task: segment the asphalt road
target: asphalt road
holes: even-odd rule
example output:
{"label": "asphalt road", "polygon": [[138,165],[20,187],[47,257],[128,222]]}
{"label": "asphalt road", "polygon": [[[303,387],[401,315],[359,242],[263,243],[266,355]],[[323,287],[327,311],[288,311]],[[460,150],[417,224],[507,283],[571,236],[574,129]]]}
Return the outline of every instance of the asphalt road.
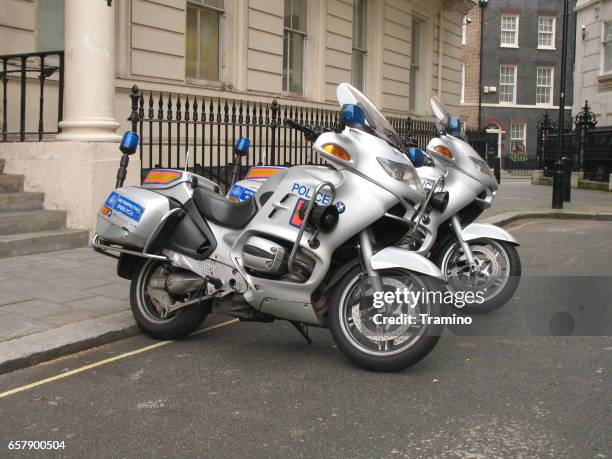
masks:
{"label": "asphalt road", "polygon": [[[610,457],[612,449],[612,387],[609,374],[612,360],[612,337],[478,337],[445,335],[431,354],[417,366],[397,374],[368,373],[355,368],[336,350],[327,330],[310,330],[315,343],[309,345],[286,323],[264,324],[234,323],[151,349],[144,348],[157,342],[140,336],[44,364],[0,376],[0,457],[35,456],[32,452],[19,453],[6,449],[10,440],[63,440],[66,448],[57,454],[72,457],[146,456],[288,457]],[[539,221],[517,223],[513,232],[519,239],[526,274],[548,269],[550,274],[611,274],[612,223]],[[502,321],[513,309],[509,305],[494,315]],[[211,317],[205,326],[228,320],[222,317]],[[53,379],[72,369],[77,373]]]}

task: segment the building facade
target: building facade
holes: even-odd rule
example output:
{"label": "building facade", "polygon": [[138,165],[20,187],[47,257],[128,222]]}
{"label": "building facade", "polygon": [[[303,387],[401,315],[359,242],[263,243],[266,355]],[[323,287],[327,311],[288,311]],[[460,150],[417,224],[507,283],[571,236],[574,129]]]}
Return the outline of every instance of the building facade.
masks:
{"label": "building facade", "polygon": [[[26,175],[26,189],[45,192],[47,207],[68,211],[68,225],[78,228],[93,228],[96,210],[113,180],[117,165],[116,143],[121,131],[129,128],[130,88],[135,84],[143,90],[159,93],[267,102],[277,99],[280,103],[336,109],[335,90],[339,83],[349,81],[361,88],[386,113],[404,117],[430,118],[429,96],[437,95],[447,104],[458,111],[461,85],[461,22],[469,7],[469,0],[41,0],[4,0],[0,14],[0,55],[64,49],[63,117],[58,135],[46,136],[43,142],[0,142],[0,158],[6,159],[6,171]],[[22,117],[27,132],[37,132],[39,77],[28,73],[25,117],[20,112],[20,82],[15,73],[7,74],[8,104],[0,116],[9,133],[16,131]],[[45,81],[45,106],[59,104],[57,71]],[[57,130],[57,110],[43,113],[45,131]],[[132,159],[130,182],[139,182],[137,157]],[[66,171],[82,178],[78,195],[74,193],[75,182]],[[8,70],[14,70],[20,61],[7,60]]]}
{"label": "building facade", "polygon": [[[0,108],[4,142],[0,142],[0,158],[6,160],[5,172],[25,175],[26,191],[44,191],[47,208],[67,211],[69,227],[90,229],[94,226],[96,210],[114,179],[118,159],[116,145],[120,131],[130,129],[130,88],[135,84],[146,92],[203,97],[270,103],[275,98],[282,104],[338,109],[334,91],[339,83],[349,81],[361,88],[385,113],[405,117],[430,118],[429,97],[436,94],[454,110],[459,110],[461,70],[461,22],[471,3],[466,0],[0,0],[0,56],[8,71],[5,82],[8,104]],[[45,110],[39,110],[40,73],[28,70],[38,64],[39,56],[28,57],[23,65],[28,68],[24,85],[19,78],[20,58],[6,58],[7,54],[64,50],[63,99],[58,96],[58,71],[45,77]],[[15,132],[35,133],[42,118],[46,133],[57,131],[57,106],[63,102],[60,134],[44,135],[43,141],[16,142]],[[133,156],[128,183],[139,183],[139,161]],[[58,66],[57,56],[46,56],[45,65]]]}
{"label": "building facade", "polygon": [[[388,113],[424,117],[430,116],[428,94],[440,94],[448,104],[458,108],[460,93],[460,48],[461,22],[468,0],[292,0],[284,2],[280,0],[112,0],[112,30],[116,38],[113,63],[114,85],[118,94],[128,89],[135,83],[144,88],[224,97],[277,98],[331,105],[335,104],[336,84],[347,81],[359,87]],[[71,40],[70,5],[75,0],[4,0],[8,4],[0,24],[0,55],[64,49],[65,40]],[[125,117],[127,96],[116,99],[117,119]],[[86,12],[90,6],[86,3],[79,11]]]}
{"label": "building facade", "polygon": [[612,1],[608,0],[597,1],[589,0],[578,0],[576,4],[576,50],[575,57],[576,67],[574,93],[573,115],[575,115],[581,111],[585,101],[588,102],[597,118],[599,126],[612,126]]}
{"label": "building facade", "polygon": [[[503,157],[517,163],[535,158],[537,147],[537,124],[547,110],[556,121],[558,113],[561,68],[563,9],[564,0],[506,0],[502,1],[489,1],[483,11],[482,76],[482,92],[480,96],[482,105],[481,128],[499,128],[504,132],[502,149]],[[568,46],[568,62],[566,84],[566,121],[570,118],[572,105],[575,31],[575,15],[570,10]]]}

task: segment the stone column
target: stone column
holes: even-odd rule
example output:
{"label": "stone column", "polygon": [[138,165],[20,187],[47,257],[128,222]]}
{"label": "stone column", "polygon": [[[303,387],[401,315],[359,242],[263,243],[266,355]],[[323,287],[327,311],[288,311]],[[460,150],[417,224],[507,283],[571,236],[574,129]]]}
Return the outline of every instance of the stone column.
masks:
{"label": "stone column", "polygon": [[114,119],[115,79],[115,1],[110,8],[104,0],[65,0],[65,69],[64,116],[60,126],[63,130],[56,138],[63,141],[118,141],[121,137],[115,133],[120,124]]}

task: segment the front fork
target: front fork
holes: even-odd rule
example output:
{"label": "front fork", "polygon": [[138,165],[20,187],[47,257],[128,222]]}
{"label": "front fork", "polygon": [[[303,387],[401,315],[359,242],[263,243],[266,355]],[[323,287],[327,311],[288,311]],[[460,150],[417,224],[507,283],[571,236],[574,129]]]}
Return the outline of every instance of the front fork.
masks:
{"label": "front fork", "polygon": [[470,272],[473,273],[478,271],[478,267],[475,261],[473,254],[469,245],[462,237],[462,228],[458,216],[455,214],[451,219],[451,223],[457,239],[465,256],[469,266]]}
{"label": "front fork", "polygon": [[371,266],[371,262],[370,260],[374,253],[373,251],[372,242],[374,238],[371,228],[366,228],[359,233],[359,245],[361,253],[363,265],[370,280],[374,291],[383,291],[382,281],[380,275]]}

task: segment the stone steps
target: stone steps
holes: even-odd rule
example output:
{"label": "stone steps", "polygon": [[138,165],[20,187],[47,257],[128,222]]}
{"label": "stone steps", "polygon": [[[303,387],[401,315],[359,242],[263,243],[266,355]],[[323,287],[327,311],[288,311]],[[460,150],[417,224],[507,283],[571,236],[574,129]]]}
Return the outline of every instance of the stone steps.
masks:
{"label": "stone steps", "polygon": [[66,229],[66,211],[48,210],[43,209],[44,194],[35,192],[24,192],[24,176],[4,174],[5,160],[0,158],[0,258],[64,250],[86,246],[88,242],[88,231]]}
{"label": "stone steps", "polygon": [[8,193],[23,192],[24,176],[22,175],[12,175],[0,174],[0,193]]}
{"label": "stone steps", "polygon": [[16,193],[0,193],[0,212],[25,211],[42,209],[43,207],[44,194],[42,193],[14,192]]}
{"label": "stone steps", "polygon": [[10,212],[4,212],[0,213],[0,236],[7,235],[25,233],[31,233],[39,231],[51,231],[64,229],[66,220],[66,213],[62,211],[42,210]]}
{"label": "stone steps", "polygon": [[78,230],[62,229],[53,231],[43,231],[0,236],[0,258],[66,250],[76,248],[88,246],[88,231]]}

